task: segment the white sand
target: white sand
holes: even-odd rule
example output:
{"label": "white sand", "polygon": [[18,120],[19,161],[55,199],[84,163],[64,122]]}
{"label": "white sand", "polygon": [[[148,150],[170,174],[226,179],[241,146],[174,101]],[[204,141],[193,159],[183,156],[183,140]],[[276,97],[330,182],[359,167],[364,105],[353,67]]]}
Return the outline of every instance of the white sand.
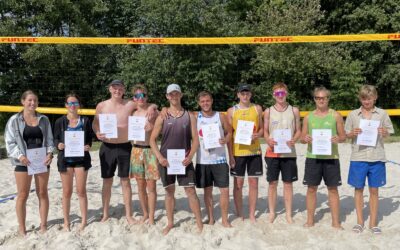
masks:
{"label": "white sand", "polygon": [[[164,204],[164,191],[159,181],[157,188],[158,197],[155,226],[140,225],[128,226],[125,219],[119,180],[115,178],[111,203],[111,219],[104,223],[99,222],[101,215],[101,181],[98,153],[93,153],[93,167],[90,171],[88,180],[89,224],[83,233],[79,234],[77,230],[80,221],[78,200],[75,192],[72,197],[71,210],[72,232],[62,232],[61,182],[54,159],[49,184],[50,208],[47,234],[38,234],[39,219],[37,198],[35,192],[31,193],[27,205],[27,219],[28,237],[22,238],[17,236],[17,220],[15,212],[15,199],[0,204],[0,248],[7,249],[151,249],[260,249],[398,249],[400,245],[400,190],[399,186],[400,176],[400,165],[387,163],[387,185],[380,189],[379,225],[383,231],[383,235],[374,235],[367,230],[358,236],[350,230],[356,221],[353,199],[353,190],[347,183],[348,168],[350,148],[350,144],[342,144],[340,148],[343,186],[339,188],[341,204],[341,220],[345,230],[337,231],[331,228],[331,219],[327,201],[327,189],[323,186],[319,187],[315,227],[306,229],[302,226],[306,219],[305,200],[306,187],[302,185],[304,170],[304,145],[297,145],[298,152],[299,180],[294,185],[294,225],[287,225],[283,206],[281,183],[278,191],[278,216],[274,224],[267,223],[267,184],[264,176],[260,181],[259,198],[257,208],[258,223],[252,225],[247,219],[243,222],[234,217],[233,199],[231,194],[229,217],[234,227],[226,230],[218,223],[213,226],[205,225],[204,230],[201,234],[197,234],[194,219],[190,211],[182,188],[177,188],[177,197],[175,222],[176,226],[165,238],[161,232],[166,223]],[[8,159],[0,160],[0,199],[16,193],[14,174]],[[400,143],[386,144],[387,159],[400,163]],[[132,180],[134,212],[137,217],[140,213],[136,184]],[[215,190],[215,207],[216,219],[220,222],[219,200],[218,191]],[[201,200],[203,216],[205,216],[202,190],[197,189]],[[247,182],[244,193],[245,201],[245,213],[247,213]],[[369,210],[367,205],[364,210],[366,219]],[[364,192],[367,200],[369,192]]]}

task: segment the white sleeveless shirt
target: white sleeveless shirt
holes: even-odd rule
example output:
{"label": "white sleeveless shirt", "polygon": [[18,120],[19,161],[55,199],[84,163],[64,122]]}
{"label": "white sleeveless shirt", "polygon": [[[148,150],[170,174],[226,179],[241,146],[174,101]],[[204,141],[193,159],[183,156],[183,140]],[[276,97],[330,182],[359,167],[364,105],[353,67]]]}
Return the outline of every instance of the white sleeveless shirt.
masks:
{"label": "white sleeveless shirt", "polygon": [[202,125],[211,124],[218,124],[220,132],[221,138],[223,138],[224,134],[223,128],[220,120],[220,116],[219,112],[215,112],[215,114],[211,117],[206,117],[199,111],[197,118],[197,127],[199,138],[199,147],[197,151],[196,163],[201,164],[218,164],[227,163],[225,145],[221,145],[221,147],[210,149],[205,149],[204,144],[202,130]]}

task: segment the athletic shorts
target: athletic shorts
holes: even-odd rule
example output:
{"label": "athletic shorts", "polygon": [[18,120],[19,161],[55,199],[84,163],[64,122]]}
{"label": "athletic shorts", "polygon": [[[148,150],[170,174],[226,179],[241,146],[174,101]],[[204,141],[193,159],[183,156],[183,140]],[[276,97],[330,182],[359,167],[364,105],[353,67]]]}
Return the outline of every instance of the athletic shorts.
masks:
{"label": "athletic shorts", "polygon": [[380,161],[376,162],[351,161],[350,164],[348,179],[348,184],[356,188],[364,188],[366,178],[368,178],[368,187],[378,188],[384,186],[386,183],[386,170],[385,163]]}
{"label": "athletic shorts", "polygon": [[100,148],[99,154],[100,158],[101,170],[101,178],[112,178],[115,172],[118,164],[118,177],[124,178],[129,177],[130,159],[130,155],[132,147],[131,143],[112,144],[103,142]]}
{"label": "athletic shorts", "polygon": [[151,180],[157,180],[160,178],[157,164],[157,160],[155,155],[150,148],[150,146],[137,145],[133,145],[130,161],[130,172],[129,177],[132,178]]}
{"label": "athletic shorts", "polygon": [[224,163],[220,164],[196,164],[196,184],[197,188],[203,188],[215,186],[220,188],[224,188],[229,187],[229,168],[228,164]]}
{"label": "athletic shorts", "polygon": [[[14,171],[17,172],[28,172],[28,170],[27,166],[20,165],[16,165]],[[48,171],[49,171],[50,167],[51,166],[47,166]]]}
{"label": "athletic shorts", "polygon": [[323,177],[324,182],[326,186],[331,187],[340,186],[342,183],[341,178],[340,167],[340,163],[338,159],[320,159],[306,158],[305,165],[305,170],[303,184],[309,186],[319,186]]}
{"label": "athletic shorts", "polygon": [[265,157],[266,166],[267,170],[266,178],[268,182],[278,181],[279,177],[280,172],[281,173],[281,177],[283,182],[288,182],[290,183],[298,180],[298,174],[297,167],[296,158],[292,157],[293,158],[283,158]]}
{"label": "athletic shorts", "polygon": [[187,187],[192,187],[196,185],[195,180],[196,182],[195,172],[194,168],[193,163],[190,163],[186,168],[185,175],[168,175],[167,172],[167,167],[164,167],[160,165],[158,165],[158,167],[162,183],[164,188],[165,188],[171,185],[175,185],[176,180],[178,181],[178,185],[180,186]]}
{"label": "athletic shorts", "polygon": [[234,168],[230,170],[230,174],[235,177],[245,177],[246,170],[247,172],[248,177],[258,177],[263,175],[263,166],[262,159],[261,155],[254,155],[250,156],[235,156],[235,164]]}

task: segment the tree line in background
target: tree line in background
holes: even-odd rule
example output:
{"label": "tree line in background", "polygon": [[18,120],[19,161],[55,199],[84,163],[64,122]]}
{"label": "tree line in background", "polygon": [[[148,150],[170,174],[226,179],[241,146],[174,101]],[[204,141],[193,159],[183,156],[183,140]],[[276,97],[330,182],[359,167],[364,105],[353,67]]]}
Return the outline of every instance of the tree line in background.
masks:
{"label": "tree line in background", "polygon": [[[187,109],[197,109],[195,97],[200,90],[209,90],[214,94],[216,110],[225,110],[235,102],[235,89],[239,82],[246,82],[254,85],[254,101],[266,107],[272,103],[271,86],[278,81],[284,81],[290,88],[289,102],[307,111],[314,106],[309,92],[316,86],[323,85],[332,90],[331,106],[337,109],[353,109],[359,106],[356,95],[361,84],[368,83],[377,86],[379,93],[378,106],[385,108],[399,107],[400,93],[400,41],[383,41],[379,42],[322,43],[256,45],[42,45],[0,44],[0,104],[19,104],[20,94],[27,89],[32,89],[39,93],[41,105],[59,107],[63,105],[63,97],[72,90],[82,96],[86,107],[94,108],[96,103],[108,97],[106,86],[112,79],[123,79],[130,88],[136,83],[144,83],[150,89],[150,101],[162,106],[166,103],[164,96],[166,86],[173,82],[181,85],[185,95],[184,102]],[[377,1],[373,0],[229,0],[172,0],[168,1],[152,0],[87,0],[83,1],[61,0],[33,0],[29,1],[0,1],[0,36],[51,36],[84,37],[201,37],[256,36],[385,33],[396,33],[400,31],[400,0]]]}

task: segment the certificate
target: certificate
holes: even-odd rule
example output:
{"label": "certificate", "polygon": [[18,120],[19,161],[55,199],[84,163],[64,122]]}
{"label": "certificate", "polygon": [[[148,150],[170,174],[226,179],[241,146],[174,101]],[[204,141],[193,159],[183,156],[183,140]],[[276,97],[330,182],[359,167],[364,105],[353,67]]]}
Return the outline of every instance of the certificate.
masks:
{"label": "certificate", "polygon": [[222,146],[219,142],[219,141],[221,137],[219,128],[219,124],[215,123],[213,124],[209,124],[201,125],[201,128],[203,136],[204,148],[207,149],[217,148]]}
{"label": "certificate", "polygon": [[27,155],[26,155],[30,163],[31,164],[27,167],[28,169],[28,175],[31,175],[43,173],[47,172],[47,166],[45,165],[47,150],[46,152],[46,147],[40,147],[42,148],[28,149],[26,151]]}
{"label": "certificate", "polygon": [[330,129],[313,129],[312,132],[312,154],[317,155],[331,155],[332,153],[332,145],[331,141],[332,135],[332,130]]}
{"label": "certificate", "polygon": [[129,116],[128,123],[128,140],[133,141],[145,141],[146,134],[145,132],[146,118],[141,116]]}
{"label": "certificate", "polygon": [[107,139],[108,138],[110,139],[113,138],[118,138],[117,121],[117,119],[116,114],[99,114],[99,121],[100,129],[100,133],[105,134]]}
{"label": "certificate", "polygon": [[362,131],[357,137],[357,141],[355,142],[359,145],[368,146],[376,146],[377,139],[378,135],[378,128],[380,125],[380,121],[372,120],[360,119],[360,123],[359,127],[360,127]]}
{"label": "certificate", "polygon": [[287,142],[291,140],[291,130],[289,129],[277,129],[273,131],[273,138],[277,143],[278,144],[274,145],[274,153],[290,153],[293,151],[292,150],[287,144]]}
{"label": "certificate", "polygon": [[185,173],[185,167],[182,163],[185,158],[185,150],[183,149],[168,149],[167,152],[167,158],[169,166],[168,166],[167,170],[167,174],[170,175],[184,175]]}
{"label": "certificate", "polygon": [[84,131],[65,131],[64,138],[65,146],[64,153],[65,157],[83,157],[84,155]]}
{"label": "certificate", "polygon": [[254,126],[254,122],[241,120],[238,120],[235,137],[234,143],[238,144],[251,145],[252,137]]}

